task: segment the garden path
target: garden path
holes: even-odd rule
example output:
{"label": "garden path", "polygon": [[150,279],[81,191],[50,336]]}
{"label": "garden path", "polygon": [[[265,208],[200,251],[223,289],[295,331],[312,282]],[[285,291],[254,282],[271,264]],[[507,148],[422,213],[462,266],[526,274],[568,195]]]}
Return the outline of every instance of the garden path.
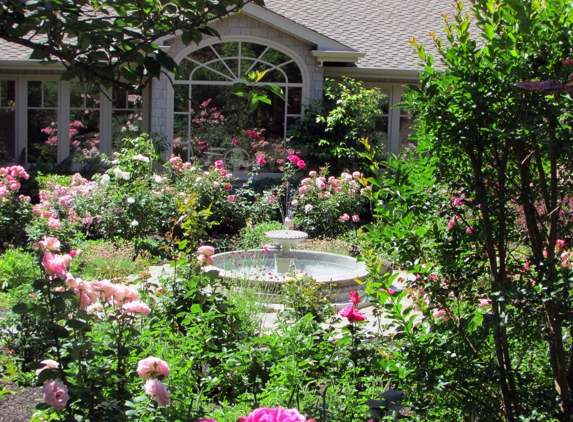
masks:
{"label": "garden path", "polygon": [[[377,317],[375,307],[366,303],[360,306],[360,311],[367,317],[366,322],[360,325],[364,330],[373,334],[384,335],[386,336],[392,334],[393,330],[385,328],[390,322],[389,318],[383,313]],[[278,316],[278,311],[282,310],[282,305],[272,305],[268,307],[266,312],[260,314],[261,326],[264,330],[271,331],[276,328],[276,324]],[[151,276],[148,282],[160,286],[160,278],[173,274],[173,269],[167,263],[162,265],[149,266],[149,272]],[[335,302],[336,310],[341,309],[351,304],[349,300],[342,302]],[[340,329],[348,323],[342,320],[331,325],[337,329]],[[403,284],[399,282],[395,282],[394,290],[399,290],[403,288]],[[405,307],[413,304],[411,299],[407,298],[403,301]],[[400,275],[405,279],[412,276],[405,272],[399,271]],[[419,319],[423,318],[420,313]]]}

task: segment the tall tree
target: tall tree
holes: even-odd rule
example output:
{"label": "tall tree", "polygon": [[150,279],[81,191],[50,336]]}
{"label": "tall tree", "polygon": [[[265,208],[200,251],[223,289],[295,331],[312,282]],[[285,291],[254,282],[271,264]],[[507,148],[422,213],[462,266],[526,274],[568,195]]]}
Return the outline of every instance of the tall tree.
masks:
{"label": "tall tree", "polygon": [[35,1],[5,0],[0,3],[0,38],[32,49],[31,59],[37,59],[46,64],[60,62],[67,68],[62,78],[67,80],[78,78],[83,81],[99,81],[105,86],[118,85],[129,86],[138,85],[143,86],[153,78],[158,78],[163,70],[176,71],[176,63],[156,42],[167,35],[180,34],[184,44],[199,43],[204,34],[218,36],[217,32],[208,26],[210,22],[239,11],[248,3],[264,6],[264,0],[174,0],[170,1],[150,0],[57,0]]}

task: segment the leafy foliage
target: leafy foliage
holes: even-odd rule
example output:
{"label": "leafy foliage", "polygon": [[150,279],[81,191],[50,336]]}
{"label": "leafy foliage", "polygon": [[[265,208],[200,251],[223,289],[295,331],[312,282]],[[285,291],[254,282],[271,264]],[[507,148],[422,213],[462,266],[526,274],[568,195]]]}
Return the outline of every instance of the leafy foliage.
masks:
{"label": "leafy foliage", "polygon": [[[388,167],[397,177],[383,175],[370,179],[378,196],[377,214],[388,221],[395,239],[407,239],[409,247],[399,246],[400,262],[417,274],[416,280],[403,280],[401,293],[390,295],[391,281],[378,276],[370,290],[393,315],[396,329],[396,348],[391,351],[388,367],[402,378],[417,411],[431,420],[550,420],[569,421],[573,418],[572,385],[567,376],[573,364],[569,354],[571,341],[567,334],[573,325],[568,236],[571,229],[567,212],[571,190],[571,96],[557,83],[554,90],[523,90],[524,83],[552,80],[565,81],[571,72],[567,67],[572,41],[570,34],[573,11],[572,3],[560,0],[495,2],[488,0],[471,1],[471,17],[461,2],[456,2],[457,13],[446,17],[446,39],[434,38],[445,71],[437,72],[433,59],[414,38],[411,42],[424,64],[420,86],[411,86],[405,106],[416,111],[420,167],[409,159],[389,159]],[[389,237],[380,229],[372,231],[372,241],[381,245],[391,245]],[[417,247],[425,242],[433,246],[433,250]]]}
{"label": "leafy foliage", "polygon": [[[152,78],[159,78],[162,71],[174,72],[177,66],[173,59],[158,46],[158,41],[163,37],[180,33],[183,44],[200,43],[204,34],[218,36],[216,32],[207,26],[212,21],[221,18],[239,10],[251,0],[199,1],[177,1],[166,4],[154,1],[142,3],[127,0],[113,1],[93,1],[83,0],[72,2],[30,3],[9,0],[0,4],[0,38],[33,49],[31,57],[45,63],[60,62],[67,68],[62,77],[65,80],[78,79],[85,82],[100,82],[108,87],[114,84],[130,89],[133,84],[144,85]],[[255,4],[263,5],[263,0],[252,0]]]}

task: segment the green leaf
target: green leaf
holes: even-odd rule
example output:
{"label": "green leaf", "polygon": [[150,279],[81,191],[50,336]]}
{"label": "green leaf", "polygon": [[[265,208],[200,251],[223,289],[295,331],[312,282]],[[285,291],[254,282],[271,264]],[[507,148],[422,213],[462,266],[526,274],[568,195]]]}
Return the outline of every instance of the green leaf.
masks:
{"label": "green leaf", "polygon": [[66,70],[61,76],[61,80],[65,81],[69,81],[72,80],[77,77],[77,73],[73,70]]}
{"label": "green leaf", "polygon": [[153,76],[158,78],[160,76],[161,70],[161,65],[155,58],[151,57],[145,57],[143,64],[146,70]]}
{"label": "green leaf", "polygon": [[488,23],[487,22],[484,26],[484,31],[486,36],[489,40],[493,40],[494,36],[495,38],[495,33],[494,29],[492,25]]}
{"label": "green leaf", "polygon": [[16,314],[25,314],[33,311],[36,309],[36,305],[35,305],[28,303],[18,303],[20,304],[16,304],[12,309],[12,313],[13,312]]}

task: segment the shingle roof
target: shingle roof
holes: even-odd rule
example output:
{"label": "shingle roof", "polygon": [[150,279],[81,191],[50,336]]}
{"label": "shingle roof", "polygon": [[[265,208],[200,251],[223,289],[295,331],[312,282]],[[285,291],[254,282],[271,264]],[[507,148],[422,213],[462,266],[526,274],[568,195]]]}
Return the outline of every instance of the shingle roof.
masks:
{"label": "shingle roof", "polygon": [[[356,65],[361,68],[420,70],[415,64],[419,60],[407,40],[416,35],[426,46],[429,51],[433,51],[431,38],[426,34],[433,29],[439,33],[443,24],[441,14],[453,11],[452,0],[312,0],[265,0],[266,6],[269,10],[358,51],[366,53],[365,57],[360,59]],[[31,53],[30,49],[0,39],[0,60],[27,60]]]}
{"label": "shingle roof", "polygon": [[31,54],[32,50],[26,47],[16,44],[0,39],[0,60],[27,60]]}
{"label": "shingle roof", "polygon": [[453,11],[452,0],[314,0],[310,2],[306,0],[265,0],[266,7],[276,13],[361,52],[365,52],[366,56],[358,61],[357,66],[363,68],[394,69],[420,69],[414,64],[420,60],[407,40],[415,36],[426,45],[426,51],[433,52],[433,41],[427,33],[435,29],[439,35],[444,22],[441,14]]}

